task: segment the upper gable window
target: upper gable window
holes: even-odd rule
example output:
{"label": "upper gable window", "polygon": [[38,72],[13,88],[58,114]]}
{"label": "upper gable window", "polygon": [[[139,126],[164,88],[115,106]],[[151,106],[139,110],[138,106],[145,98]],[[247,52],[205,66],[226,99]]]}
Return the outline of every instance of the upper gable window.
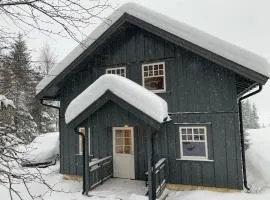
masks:
{"label": "upper gable window", "polygon": [[125,77],[126,77],[126,67],[117,67],[115,68],[107,68],[106,70],[106,74],[114,74],[119,75]]}
{"label": "upper gable window", "polygon": [[146,88],[154,92],[163,92],[166,90],[165,83],[165,62],[160,62],[156,63],[142,64],[142,72],[143,78],[142,76],[143,86]]}

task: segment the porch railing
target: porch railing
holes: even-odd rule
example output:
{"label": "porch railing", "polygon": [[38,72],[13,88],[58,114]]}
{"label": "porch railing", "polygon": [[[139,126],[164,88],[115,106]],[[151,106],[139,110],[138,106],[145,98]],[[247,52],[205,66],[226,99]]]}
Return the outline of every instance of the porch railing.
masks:
{"label": "porch railing", "polygon": [[156,188],[156,197],[159,197],[162,193],[163,191],[166,187],[166,165],[167,161],[166,158],[161,158],[155,165],[154,173]]}
{"label": "porch railing", "polygon": [[[161,195],[163,191],[166,187],[166,166],[167,162],[166,158],[161,158],[155,165],[153,174],[154,176],[156,192],[156,196],[157,198]],[[148,185],[148,172],[145,173],[146,177],[146,185]],[[148,195],[148,192],[147,193]]]}
{"label": "porch railing", "polygon": [[108,156],[98,160],[90,162],[89,165],[89,174],[90,178],[89,185],[90,188],[89,189],[91,190],[101,184],[106,180],[113,176],[113,169],[112,156]]}

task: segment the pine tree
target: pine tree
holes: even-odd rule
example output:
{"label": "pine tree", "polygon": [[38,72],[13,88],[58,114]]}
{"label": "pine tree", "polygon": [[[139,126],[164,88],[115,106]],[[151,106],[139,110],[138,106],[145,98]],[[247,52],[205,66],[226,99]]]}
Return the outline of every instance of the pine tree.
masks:
{"label": "pine tree", "polygon": [[15,134],[22,139],[27,141],[31,141],[37,134],[37,125],[34,120],[31,114],[31,105],[33,101],[34,97],[33,78],[33,71],[30,66],[30,56],[26,44],[21,35],[19,35],[12,45],[11,50],[8,57],[9,59],[6,70],[10,72],[10,87],[8,88],[8,92],[7,97],[13,100],[17,108],[13,117],[15,126]]}
{"label": "pine tree", "polygon": [[252,105],[252,114],[251,114],[253,121],[253,125],[252,123],[253,128],[255,128],[256,129],[260,127],[259,124],[259,118],[257,113],[257,109],[254,103]]}
{"label": "pine tree", "polygon": [[244,129],[254,129],[259,128],[259,118],[257,113],[257,109],[254,103],[252,105],[249,100],[247,100],[243,102],[242,107],[242,111],[243,121]]}
{"label": "pine tree", "polygon": [[248,149],[249,145],[249,140],[247,138],[248,132],[245,130],[250,129],[254,129],[259,128],[259,118],[257,113],[257,109],[254,103],[252,105],[249,100],[247,100],[242,103],[242,109],[243,123],[245,135],[245,150]]}

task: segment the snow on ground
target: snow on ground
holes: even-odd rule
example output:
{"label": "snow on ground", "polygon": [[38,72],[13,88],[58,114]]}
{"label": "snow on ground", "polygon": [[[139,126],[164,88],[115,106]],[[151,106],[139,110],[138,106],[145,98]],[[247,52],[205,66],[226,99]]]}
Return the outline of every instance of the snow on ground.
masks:
{"label": "snow on ground", "polygon": [[247,169],[248,181],[251,186],[252,191],[260,191],[265,189],[266,188],[270,188],[270,133],[270,127],[265,128],[249,130],[247,132],[248,134],[247,139],[249,140],[250,146],[246,153],[247,165]]}
{"label": "snow on ground", "polygon": [[[50,133],[42,134],[36,137],[29,145],[25,146],[25,148],[25,150],[21,150],[26,152],[23,155],[23,159],[26,160],[31,163],[42,163],[55,160],[57,156],[58,154],[59,156],[59,132],[52,132]],[[24,147],[20,147],[23,148],[24,148]]]}
{"label": "snow on ground", "polygon": [[[269,169],[270,165],[270,127],[261,129],[248,131],[249,135],[248,138],[250,142],[250,148],[246,151],[247,159],[248,181],[249,185],[251,185],[251,193],[241,192],[227,193],[204,191],[170,191],[167,200],[192,200],[196,199],[205,200],[230,200],[234,199],[239,200],[270,200],[270,173]],[[50,200],[114,200],[118,199],[129,200],[146,200],[145,195],[146,189],[143,181],[133,181],[121,179],[111,179],[106,182],[89,193],[90,197],[86,197],[81,194],[82,183],[78,181],[65,180],[59,172],[59,162],[57,165],[42,169],[39,170],[43,175],[47,183],[51,185],[57,191],[50,191],[44,184],[34,181],[28,184],[32,193],[41,197],[37,199]],[[30,200],[31,199],[23,185],[18,183],[15,187],[26,200]],[[0,199],[6,200],[10,199],[8,190],[1,185],[0,186]],[[38,171],[34,168],[28,169],[30,173],[35,173]],[[13,199],[17,200],[18,198]]]}

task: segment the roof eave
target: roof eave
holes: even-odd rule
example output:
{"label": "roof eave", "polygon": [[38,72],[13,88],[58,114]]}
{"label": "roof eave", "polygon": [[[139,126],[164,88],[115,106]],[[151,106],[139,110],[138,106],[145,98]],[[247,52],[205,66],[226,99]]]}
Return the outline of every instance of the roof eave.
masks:
{"label": "roof eave", "polygon": [[40,99],[44,97],[52,87],[54,85],[58,84],[64,78],[77,66],[88,56],[97,48],[123,24],[126,22],[128,22],[150,32],[168,41],[205,58],[241,75],[258,83],[263,84],[267,83],[268,77],[245,67],[212,52],[204,48],[192,43],[164,30],[159,28],[140,19],[132,15],[126,13],[122,13],[124,14],[114,23],[95,41],[78,57],[57,76],[44,88],[35,96]]}

